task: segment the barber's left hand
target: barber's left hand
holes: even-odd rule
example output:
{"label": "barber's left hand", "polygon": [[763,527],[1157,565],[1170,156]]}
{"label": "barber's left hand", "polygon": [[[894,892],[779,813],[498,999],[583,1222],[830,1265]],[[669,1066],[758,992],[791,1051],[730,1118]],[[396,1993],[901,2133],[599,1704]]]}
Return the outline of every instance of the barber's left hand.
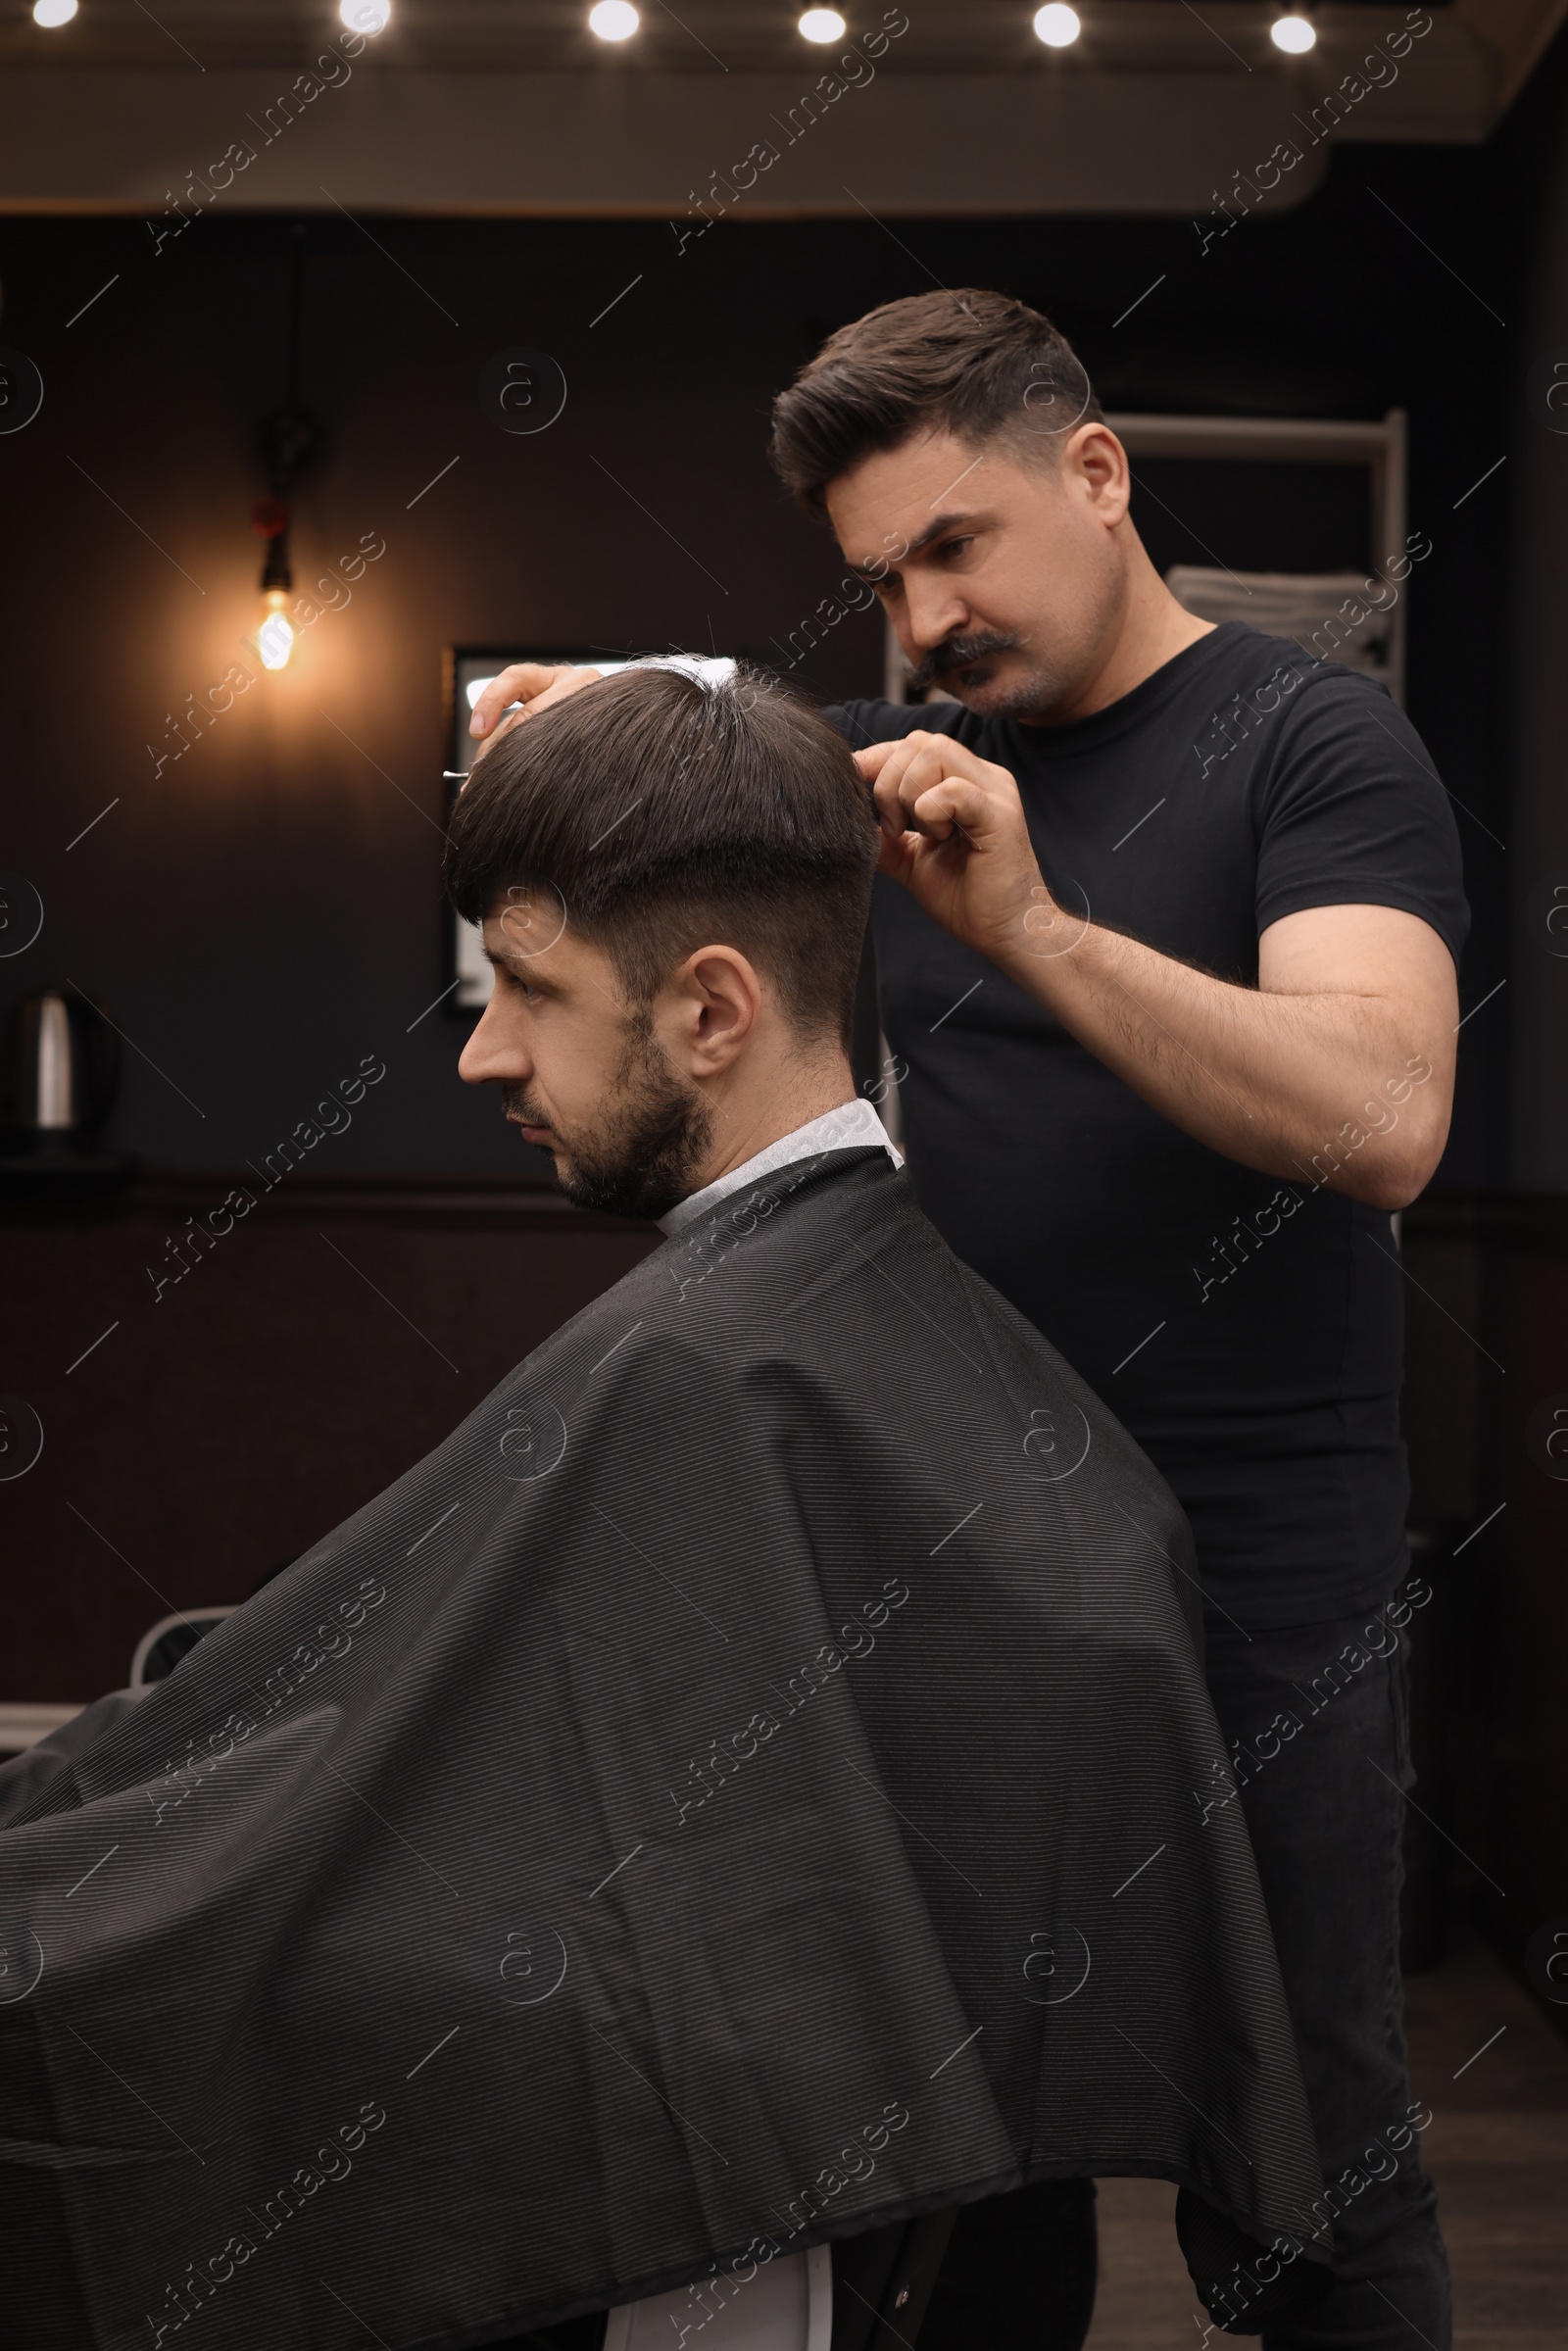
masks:
{"label": "barber's left hand", "polygon": [[965,943],[998,961],[1023,946],[1026,917],[1051,904],[1031,843],[1015,779],[1007,769],[982,759],[945,734],[917,730],[898,740],[874,744],[854,755],[861,775],[871,782],[883,835],[879,868],[906,888],[924,912]]}

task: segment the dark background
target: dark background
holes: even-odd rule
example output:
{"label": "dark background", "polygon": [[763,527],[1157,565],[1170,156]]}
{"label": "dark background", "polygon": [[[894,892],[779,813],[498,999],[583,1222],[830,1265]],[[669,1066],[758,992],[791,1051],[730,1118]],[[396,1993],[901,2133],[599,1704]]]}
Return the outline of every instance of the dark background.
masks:
{"label": "dark background", "polygon": [[[293,552],[301,589],[370,531],[388,550],[296,651],[155,776],[171,716],[220,678],[259,619],[256,422],[284,397],[291,219],[205,217],[156,260],[139,220],[13,219],[0,223],[1,341],[34,357],[48,387],[38,421],[0,443],[8,616],[0,641],[6,867],[37,885],[47,913],[37,946],[0,966],[0,1015],[26,990],[68,979],[101,1001],[130,1043],[109,1141],[150,1171],[130,1195],[96,1207],[11,1207],[0,1236],[7,1335],[0,1386],[29,1400],[46,1428],[39,1466],[0,1494],[12,1578],[0,1690],[16,1700],[82,1700],[122,1680],[136,1636],[166,1609],[241,1597],[436,1442],[532,1344],[631,1263],[647,1238],[564,1213],[518,1184],[542,1171],[454,1067],[466,1024],[430,1005],[448,980],[439,881],[446,648],[503,643],[737,651],[771,661],[841,576],[830,539],[789,509],[764,463],[769,399],[836,324],[934,281],[998,285],[1045,309],[1075,340],[1107,408],[1410,418],[1409,522],[1435,545],[1409,581],[1408,708],[1455,800],[1476,923],[1460,981],[1465,1023],[1452,1141],[1431,1195],[1405,1221],[1410,1342],[1406,1414],[1419,1514],[1457,1533],[1506,1512],[1465,1554],[1463,1835],[1535,1919],[1568,1907],[1549,1788],[1560,1784],[1564,1494],[1529,1453],[1529,1416],[1560,1387],[1568,1280],[1568,1118],[1548,1038],[1564,974],[1524,932],[1544,873],[1568,855],[1550,728],[1517,760],[1510,714],[1559,669],[1568,594],[1542,526],[1568,457],[1528,402],[1530,366],[1567,328],[1558,264],[1568,55],[1562,42],[1487,147],[1336,146],[1324,187],[1298,210],[1250,220],[1204,255],[1189,222],[1143,220],[724,221],[681,256],[662,222],[446,220],[307,221],[301,396],[330,429],[331,456],[298,490]],[[1154,559],[1255,566],[1369,560],[1360,481],[1157,465],[1133,508]],[[352,1121],[156,1306],[148,1266],[368,1053],[388,1065]],[[507,436],[480,412],[478,374],[509,344],[553,353],[570,387],[561,420],[538,436]],[[881,620],[849,616],[796,672],[821,696],[880,690]]]}
{"label": "dark background", "polygon": [[[168,716],[220,678],[258,620],[255,423],[284,397],[290,221],[205,217],[156,258],[140,220],[11,220],[0,233],[1,338],[36,359],[48,389],[37,423],[0,443],[13,609],[4,646],[3,766],[15,795],[6,859],[41,889],[48,920],[36,951],[0,970],[0,1003],[69,973],[167,1075],[129,1053],[113,1140],[160,1165],[231,1169],[260,1154],[367,1051],[387,1058],[391,1079],[330,1152],[336,1169],[514,1173],[516,1141],[456,1082],[454,1029],[440,1013],[404,1032],[444,984],[438,880],[443,649],[456,643],[741,650],[770,661],[841,576],[829,536],[789,508],[764,462],[769,399],[836,324],[932,282],[996,284],[1044,308],[1076,339],[1107,407],[1377,416],[1396,404],[1411,412],[1410,517],[1437,549],[1411,579],[1409,708],[1451,790],[1503,839],[1504,613],[1495,595],[1505,494],[1498,479],[1450,510],[1504,445],[1504,336],[1484,308],[1367,193],[1373,187],[1477,288],[1495,278],[1492,150],[1337,149],[1325,189],[1298,212],[1248,220],[1203,256],[1187,221],[902,221],[896,238],[870,221],[720,224],[680,256],[663,222],[377,221],[376,238],[333,216],[307,223],[301,398],[329,427],[332,455],[299,489],[294,551],[301,589],[369,530],[388,544],[346,607],[307,629],[286,672],[263,677],[156,778]],[[1365,545],[1363,475],[1151,464],[1135,513],[1155,560],[1302,567],[1391,554]],[[570,387],[560,422],[535,436],[506,435],[481,413],[475,383],[487,358],[514,343],[553,353]],[[1501,1024],[1469,1038],[1446,1183],[1500,1181]],[[849,616],[797,672],[822,695],[880,690],[880,616]],[[1499,852],[1461,814],[1478,921],[1465,1001],[1501,972]],[[1109,323],[1161,272],[1165,281],[1118,329]],[[120,803],[69,856],[65,846],[118,794]],[[117,271],[120,279],[68,330],[71,315]]]}

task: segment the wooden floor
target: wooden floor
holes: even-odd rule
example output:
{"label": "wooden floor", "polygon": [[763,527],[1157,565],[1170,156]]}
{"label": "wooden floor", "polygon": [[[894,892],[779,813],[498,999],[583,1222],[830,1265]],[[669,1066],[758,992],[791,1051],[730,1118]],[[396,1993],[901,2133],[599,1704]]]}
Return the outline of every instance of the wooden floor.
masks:
{"label": "wooden floor", "polygon": [[[1490,1950],[1475,1937],[1461,1935],[1444,1967],[1406,1979],[1406,2024],[1411,2055],[1412,2092],[1430,2104],[1435,2118],[1424,2134],[1425,2157],[1438,2186],[1455,2291],[1455,2351],[1568,2351],[1568,2046]],[[1193,2290],[1170,2223],[1175,2190],[1155,2181],[1100,2181],[1101,2284],[1088,2351],[1193,2351],[1200,2340]]]}

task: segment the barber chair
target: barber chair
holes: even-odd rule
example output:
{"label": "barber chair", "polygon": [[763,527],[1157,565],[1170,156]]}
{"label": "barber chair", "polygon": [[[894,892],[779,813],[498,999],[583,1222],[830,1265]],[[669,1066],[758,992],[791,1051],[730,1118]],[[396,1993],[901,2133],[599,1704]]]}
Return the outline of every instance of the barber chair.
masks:
{"label": "barber chair", "polygon": [[216,1605],[164,1616],[143,1635],[132,1657],[128,1687],[138,1690],[168,1677],[186,1652],[229,1614],[234,1612],[233,1605]]}
{"label": "barber chair", "polygon": [[917,2342],[959,2208],[950,2207],[833,2244],[832,2351],[886,2351],[889,2342],[911,2346]]}
{"label": "barber chair", "polygon": [[[607,2314],[535,2330],[496,2346],[496,2351],[671,2351],[691,2339],[694,2351],[892,2351],[899,2345],[913,2351],[957,2214],[953,2207],[795,2254],[780,2254],[742,2282],[729,2277],[615,2308]],[[167,1677],[196,1642],[233,1610],[225,1605],[167,1615],[145,1633],[133,1656],[129,1688],[138,1691]]]}
{"label": "barber chair", "polygon": [[609,2312],[603,2351],[664,2351],[700,2332],[704,2348],[744,2344],[747,2351],[829,2351],[833,2330],[833,2271],[831,2247],[824,2245],[804,2253],[779,2256],[745,2279],[734,2278],[649,2298]]}
{"label": "barber chair", "polygon": [[914,2347],[957,2212],[952,2207],[798,2254],[778,2256],[744,2282],[728,2279],[654,2297],[609,2312],[603,2351],[667,2351],[700,2333],[701,2351],[888,2351],[893,2344]]}

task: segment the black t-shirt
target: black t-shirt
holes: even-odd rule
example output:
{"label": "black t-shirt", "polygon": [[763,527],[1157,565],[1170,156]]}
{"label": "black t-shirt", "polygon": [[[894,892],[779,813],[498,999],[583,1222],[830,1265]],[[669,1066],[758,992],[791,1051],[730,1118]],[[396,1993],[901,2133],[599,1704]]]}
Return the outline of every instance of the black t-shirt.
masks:
{"label": "black t-shirt", "polygon": [[[1115,1410],[1174,1487],[1194,1525],[1205,1592],[1248,1628],[1328,1619],[1385,1597],[1400,1570],[1407,1485],[1397,1410],[1402,1336],[1401,1279],[1389,1216],[1313,1182],[1258,1174],[1200,1145],[1147,1104],[1024,991],[922,914],[902,888],[878,877],[873,921],[884,1028],[898,1066],[911,1176],[923,1206],[954,1249],[1040,1328]],[[1102,711],[1056,727],[986,720],[957,706],[854,702],[828,713],[855,747],[924,728],[947,733],[1015,775],[1043,875],[1062,905],[1225,979],[1256,984],[1258,935],[1282,915],[1322,905],[1365,903],[1404,909],[1428,921],[1457,958],[1468,923],[1453,816],[1419,737],[1379,684],[1239,622],[1224,622]]]}

